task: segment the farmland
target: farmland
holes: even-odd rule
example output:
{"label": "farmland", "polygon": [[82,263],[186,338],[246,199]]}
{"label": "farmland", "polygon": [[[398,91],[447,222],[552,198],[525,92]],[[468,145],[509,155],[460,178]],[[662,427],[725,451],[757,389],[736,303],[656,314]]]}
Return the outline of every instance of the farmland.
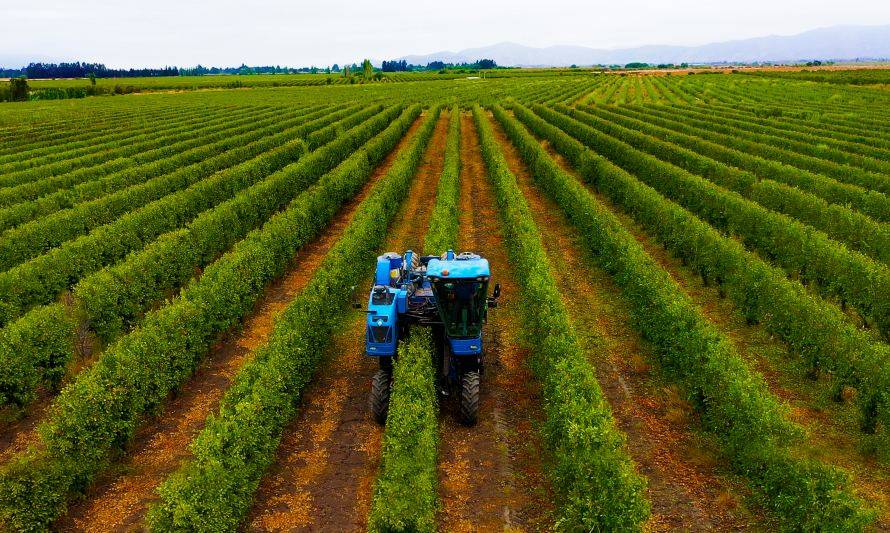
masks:
{"label": "farmland", "polygon": [[[575,70],[508,71],[482,80],[453,75],[394,74],[378,83],[352,84],[318,75],[256,76],[250,86],[230,86],[231,78],[131,80],[141,94],[0,104],[0,521],[7,530],[281,530],[288,529],[460,531],[469,530],[669,531],[674,530],[886,530],[890,528],[890,98],[885,69],[867,71],[615,74]],[[421,330],[400,344],[385,426],[368,413],[368,394],[377,364],[364,354],[366,314],[350,304],[366,299],[376,256],[387,251],[439,254],[450,248],[483,254],[504,294],[488,315],[478,423],[467,427],[435,389],[429,332]]]}

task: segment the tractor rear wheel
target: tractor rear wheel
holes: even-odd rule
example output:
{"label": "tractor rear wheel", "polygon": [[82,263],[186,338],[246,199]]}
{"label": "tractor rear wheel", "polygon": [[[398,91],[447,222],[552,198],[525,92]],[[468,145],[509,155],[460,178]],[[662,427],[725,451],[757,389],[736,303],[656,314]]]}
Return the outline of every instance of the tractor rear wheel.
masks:
{"label": "tractor rear wheel", "polygon": [[386,423],[391,391],[391,373],[384,370],[378,370],[373,376],[370,396],[369,401],[370,409],[376,422],[382,425]]}
{"label": "tractor rear wheel", "polygon": [[460,411],[461,422],[465,425],[472,426],[477,424],[480,398],[480,374],[477,372],[467,372],[462,375],[461,384]]}

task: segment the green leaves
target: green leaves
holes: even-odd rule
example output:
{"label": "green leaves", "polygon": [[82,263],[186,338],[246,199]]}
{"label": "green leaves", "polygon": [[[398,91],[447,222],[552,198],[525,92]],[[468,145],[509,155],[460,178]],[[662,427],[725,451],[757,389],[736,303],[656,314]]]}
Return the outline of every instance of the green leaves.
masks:
{"label": "green leaves", "polygon": [[[618,429],[589,363],[579,344],[550,271],[550,264],[528,206],[500,150],[489,122],[477,106],[474,110],[482,151],[501,211],[508,251],[515,268],[524,274],[518,278],[523,299],[536,305],[523,308],[523,320],[529,338],[536,339],[531,366],[541,383],[546,415],[544,434],[554,462],[549,473],[558,498],[559,517],[557,527],[569,530],[639,530],[650,512],[645,493],[645,480],[637,474],[624,446],[624,438]],[[537,164],[543,157],[537,144],[521,143],[513,139],[519,151],[536,173],[544,168]],[[512,139],[515,133],[501,108],[495,105],[493,111]]]}
{"label": "green leaves", "polygon": [[[194,459],[177,470],[159,489],[162,501],[151,509],[148,521],[151,528],[157,530],[186,528],[199,523],[211,531],[235,530],[248,509],[261,475],[272,460],[284,426],[294,414],[300,393],[311,377],[319,358],[337,325],[352,291],[350,287],[367,275],[366,266],[383,241],[389,221],[396,211],[392,207],[404,197],[435,124],[437,113],[433,112],[426,120],[407,149],[399,154],[389,171],[360,206],[343,236],[331,250],[304,290],[287,307],[277,322],[269,342],[257,350],[254,359],[241,370],[221,403],[219,415],[211,418],[193,443]],[[317,194],[328,210],[327,216],[318,218],[318,232],[347,198],[356,193],[372,169],[363,161],[370,159],[376,164],[395,145],[420,113],[420,106],[413,106],[383,133],[354,155],[305,196],[306,205],[313,205],[312,196]],[[356,174],[350,169],[363,163],[365,170]],[[330,187],[334,193],[323,194]]]}
{"label": "green leaves", "polygon": [[368,527],[369,531],[404,531],[427,532],[436,530],[435,514],[438,507],[437,476],[438,443],[437,398],[434,384],[433,349],[430,329],[417,327],[412,329],[410,338],[401,342],[398,357],[393,364],[393,387],[382,446],[380,470],[374,486],[373,498]]}
{"label": "green leaves", "polygon": [[[613,276],[632,306],[634,326],[655,346],[661,364],[671,378],[681,383],[701,414],[703,425],[717,436],[728,459],[756,490],[762,502],[789,528],[846,530],[862,528],[874,518],[849,489],[846,474],[823,464],[795,458],[792,448],[803,432],[787,418],[786,408],[770,393],[761,377],[749,369],[719,332],[714,329],[672,279],[647,254],[620,222],[571,176],[563,172],[524,128],[501,111],[497,116],[521,151],[537,152],[534,179],[560,205],[578,229],[592,258]],[[735,271],[721,270],[732,264],[744,272],[770,270],[754,261],[746,261],[741,245],[726,238],[598,155],[576,150],[577,166],[586,180],[629,212],[672,249],[711,267],[725,280],[737,275]],[[549,139],[566,134],[539,118],[543,116],[560,126],[573,127],[568,118],[538,106],[541,116],[515,105],[513,111],[539,134]],[[573,145],[571,141],[563,139],[562,144]]]}

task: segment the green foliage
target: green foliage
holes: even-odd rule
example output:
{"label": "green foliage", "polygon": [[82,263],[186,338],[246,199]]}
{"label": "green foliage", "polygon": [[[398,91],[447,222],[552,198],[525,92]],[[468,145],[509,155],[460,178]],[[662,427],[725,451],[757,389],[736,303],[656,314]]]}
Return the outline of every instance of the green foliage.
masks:
{"label": "green foliage", "polygon": [[875,221],[842,205],[830,204],[818,197],[795,188],[769,179],[759,179],[753,175],[702,155],[698,152],[667,142],[668,138],[686,137],[638,120],[630,119],[619,114],[590,107],[589,113],[579,112],[578,117],[587,124],[663,160],[706,178],[720,186],[734,191],[772,210],[786,214],[825,232],[830,236],[861,252],[885,263],[890,263],[890,227]]}
{"label": "green foliage", "polygon": [[557,106],[558,112],[535,106],[547,118],[556,114],[565,113],[559,125],[588,145],[663,194],[682,205],[719,229],[740,237],[746,245],[782,267],[790,274],[805,280],[823,296],[837,298],[841,303],[853,305],[883,336],[890,336],[890,297],[890,271],[886,265],[878,263],[830,239],[823,233],[787,216],[770,211],[731,191],[727,191],[704,179],[635,149],[630,145],[605,134],[565,114],[579,118],[579,112]]}
{"label": "green foliage", "polygon": [[[317,142],[331,142],[297,162],[306,148],[299,138],[267,152],[240,170],[241,174],[263,178],[232,197],[200,214],[184,228],[173,230],[122,261],[84,278],[72,290],[78,318],[104,341],[109,342],[128,326],[135,322],[150,305],[162,299],[168,291],[179,286],[193,276],[196,268],[207,264],[282,207],[353,151],[389,124],[400,111],[397,106],[380,113],[380,106],[372,106],[367,110],[352,114],[343,121],[331,123],[306,137]],[[0,390],[7,390],[6,400],[20,405],[33,397],[35,385],[43,381],[55,385],[58,373],[72,357],[71,343],[34,344],[33,339],[42,339],[36,331],[26,335],[19,335],[8,344],[9,350],[0,350],[0,363],[16,368],[17,372],[0,376]],[[39,307],[9,327],[29,331],[43,324],[28,315],[42,316],[43,308]],[[333,139],[341,127],[366,118],[373,115],[369,120]],[[318,138],[313,135],[330,131]]]}
{"label": "green foliage", "polygon": [[[585,241],[592,257],[615,278],[632,307],[634,325],[655,346],[662,368],[685,388],[690,402],[700,411],[703,425],[717,436],[728,459],[739,473],[745,475],[760,500],[789,528],[841,530],[860,530],[874,518],[851,493],[845,473],[811,460],[795,458],[792,447],[802,437],[801,429],[787,419],[787,410],[768,390],[762,378],[747,367],[726,339],[710,325],[676,283],[651,259],[628,231],[576,179],[562,171],[529,133],[503,113],[499,115],[530,164],[537,182],[565,211]],[[630,210],[635,217],[638,212],[652,211],[646,227],[662,226],[661,236],[694,240],[694,251],[708,252],[700,247],[704,238],[722,238],[710,227],[695,226],[694,216],[668,203],[654,191],[604,159],[592,153],[554,127],[517,105],[513,111],[573,162],[583,176],[616,203]],[[557,114],[547,115],[560,125],[566,121]],[[714,253],[713,260],[732,259]],[[736,242],[736,257],[743,253]]]}
{"label": "green foliage", "polygon": [[474,111],[482,152],[501,212],[508,252],[516,270],[524,274],[518,278],[523,301],[535,303],[522,307],[522,320],[527,332],[527,338],[536,341],[531,366],[541,383],[545,414],[544,436],[553,461],[549,474],[558,497],[558,526],[566,530],[640,530],[650,511],[645,494],[645,480],[637,474],[625,447],[624,437],[616,427],[610,408],[602,393],[591,366],[579,344],[550,270],[550,263],[528,206],[500,150],[489,122],[480,108],[475,106]]}
{"label": "green foliage", "polygon": [[459,106],[454,106],[451,111],[449,126],[444,157],[444,167],[438,183],[435,206],[430,219],[429,228],[424,239],[424,249],[426,254],[440,254],[457,246],[459,233],[459,219],[458,215],[460,199],[460,172],[461,168],[460,153],[461,119]]}
{"label": "green foliage", "polygon": [[24,77],[17,77],[9,79],[10,89],[9,97],[11,101],[27,101],[29,94],[29,88],[27,79]]}
{"label": "green foliage", "polygon": [[382,446],[380,470],[374,486],[372,505],[369,518],[368,530],[374,532],[431,532],[436,530],[436,513],[438,505],[437,487],[438,483],[437,460],[438,433],[437,402],[434,375],[432,338],[428,328],[413,328],[409,339],[401,341],[398,355],[393,364],[393,387]]}
{"label": "green foliage", "polygon": [[[219,414],[209,418],[204,429],[193,442],[194,459],[179,468],[160,488],[161,501],[150,510],[148,525],[155,530],[192,529],[196,523],[209,531],[235,530],[248,509],[261,476],[272,461],[284,427],[294,414],[300,392],[311,377],[319,358],[333,331],[342,321],[343,312],[354,285],[366,275],[366,266],[384,240],[388,224],[395,211],[390,208],[406,194],[436,121],[437,113],[432,112],[407,148],[401,152],[386,175],[363,201],[343,236],[331,250],[304,290],[287,307],[276,324],[270,340],[241,371],[222,401]],[[320,229],[331,218],[344,199],[356,193],[372,169],[405,133],[420,111],[419,106],[413,106],[364,150],[358,151],[330,176],[336,193],[332,194],[318,187],[309,192],[304,201],[323,204],[329,215],[317,221]],[[301,227],[295,219],[289,228]],[[301,205],[299,198],[290,211]],[[362,168],[361,173],[353,169],[357,164]]]}
{"label": "green foliage", "polygon": [[630,111],[622,108],[620,114],[629,114],[647,123],[656,125],[676,132],[680,135],[662,136],[666,140],[691,149],[701,154],[721,161],[729,165],[748,170],[758,176],[771,179],[811,193],[829,202],[850,207],[880,222],[890,222],[890,198],[880,192],[872,191],[853,185],[839,182],[823,175],[789,165],[786,161],[768,159],[758,151],[737,140],[734,136],[724,135],[695,128],[678,121],[682,114],[668,114],[652,109]]}

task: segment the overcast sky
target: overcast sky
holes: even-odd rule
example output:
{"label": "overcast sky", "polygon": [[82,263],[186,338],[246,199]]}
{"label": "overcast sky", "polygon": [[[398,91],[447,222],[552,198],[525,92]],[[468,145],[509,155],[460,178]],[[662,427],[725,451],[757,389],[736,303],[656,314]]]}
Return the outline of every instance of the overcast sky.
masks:
{"label": "overcast sky", "polygon": [[138,2],[103,0],[0,0],[0,58],[19,57],[98,61],[112,67],[178,65],[259,65],[318,66],[355,61],[365,57],[377,59],[474,47],[508,41],[534,46],[569,44],[608,48],[653,44],[690,45],[773,34],[788,35],[815,28],[841,24],[890,24],[890,0],[754,0],[732,1],[678,0],[666,1],[632,0],[585,1],[575,0],[379,0],[375,1],[227,0],[153,0]]}

